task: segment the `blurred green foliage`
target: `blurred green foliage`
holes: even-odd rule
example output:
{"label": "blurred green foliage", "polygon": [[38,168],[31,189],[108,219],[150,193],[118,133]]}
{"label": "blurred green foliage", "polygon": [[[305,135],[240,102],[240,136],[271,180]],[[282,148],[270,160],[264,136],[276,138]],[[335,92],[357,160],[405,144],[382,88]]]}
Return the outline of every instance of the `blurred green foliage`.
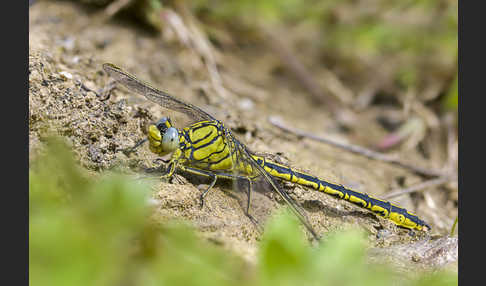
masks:
{"label": "blurred green foliage", "polygon": [[[386,76],[381,79],[383,86],[394,85],[399,89],[406,90],[410,88],[419,94],[430,86],[439,83],[442,87],[439,94],[447,98],[439,102],[447,109],[457,110],[458,93],[451,94],[455,88],[454,76],[457,72],[458,28],[458,0],[311,0],[238,0],[234,1],[214,0],[134,0],[127,8],[149,25],[159,30],[164,23],[161,17],[163,8],[184,4],[190,7],[211,33],[211,25],[222,27],[228,31],[233,30],[237,38],[255,38],[262,26],[272,28],[278,26],[288,33],[281,36],[299,39],[293,44],[304,56],[319,59],[308,61],[330,67],[336,67],[347,86],[358,91],[366,88],[366,84],[373,80],[382,66],[392,66],[385,72],[391,76]],[[111,0],[82,0],[80,1],[106,5]],[[305,27],[304,29],[291,30],[298,26]],[[321,54],[312,54],[313,50],[319,50]]]}
{"label": "blurred green foliage", "polygon": [[30,285],[230,285],[236,280],[240,280],[243,262],[208,243],[198,240],[193,231],[181,224],[169,224],[159,227],[149,220],[151,209],[148,203],[150,186],[115,175],[88,179],[75,162],[65,146],[57,140],[51,140],[46,154],[35,161],[29,173],[30,184],[29,197],[29,270]]}
{"label": "blurred green foliage", "polygon": [[458,75],[457,73],[452,84],[447,94],[444,98],[444,102],[443,106],[448,109],[455,110],[457,110],[458,106]]}
{"label": "blurred green foliage", "polygon": [[[191,3],[193,9],[205,19],[210,19],[211,24],[225,23],[226,27],[245,26],[258,29],[259,25],[271,26],[276,25],[283,26],[288,33],[282,36],[295,38],[299,41],[293,44],[299,47],[302,57],[313,57],[324,61],[311,61],[328,67],[336,67],[347,85],[358,90],[365,88],[367,83],[375,79],[381,67],[391,66],[386,71],[390,76],[380,78],[384,87],[390,83],[403,90],[411,88],[419,93],[431,85],[439,83],[443,86],[441,94],[446,93],[455,87],[449,87],[457,70],[458,22],[458,5],[456,0],[330,0],[326,1],[312,0],[301,1],[293,0],[242,0],[236,1],[194,0],[185,2]],[[305,27],[294,31],[301,36],[292,35],[292,29],[297,26]],[[453,105],[455,96],[450,100],[446,100],[448,106]],[[311,54],[317,48],[321,54]],[[240,32],[238,37],[246,37]]]}
{"label": "blurred green foliage", "polygon": [[457,274],[440,271],[433,273],[420,273],[413,278],[401,276],[386,265],[371,264],[367,262],[365,254],[366,244],[365,234],[355,230],[349,230],[345,232],[327,233],[320,245],[316,248],[312,248],[303,240],[297,219],[289,212],[284,212],[274,217],[266,229],[260,246],[259,259],[259,282],[263,285],[362,285],[418,285],[458,285]]}
{"label": "blurred green foliage", "polygon": [[[253,266],[219,247],[197,238],[194,231],[182,223],[154,222],[150,217],[152,210],[147,202],[150,197],[150,186],[115,175],[90,178],[77,164],[68,150],[59,140],[49,140],[47,150],[31,164],[29,175],[30,182],[29,197],[29,273],[30,285],[214,285],[346,285],[397,285],[396,277],[387,267],[365,264],[365,241],[362,234],[351,232],[328,235],[320,247],[312,248],[304,239],[297,220],[287,212],[282,213],[270,222],[262,239],[257,265]],[[457,275],[439,272],[435,274],[424,274],[417,278],[400,280],[400,285],[457,285]]]}

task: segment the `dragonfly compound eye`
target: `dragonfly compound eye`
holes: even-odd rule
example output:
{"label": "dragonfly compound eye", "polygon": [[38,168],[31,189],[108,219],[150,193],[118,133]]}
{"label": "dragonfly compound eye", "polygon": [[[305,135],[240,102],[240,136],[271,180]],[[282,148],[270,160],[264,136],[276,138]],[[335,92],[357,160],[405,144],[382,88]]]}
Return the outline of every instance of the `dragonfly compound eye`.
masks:
{"label": "dragonfly compound eye", "polygon": [[172,125],[169,117],[164,117],[157,121],[156,126],[161,132],[166,132],[164,131],[168,129],[166,128],[170,128]]}
{"label": "dragonfly compound eye", "polygon": [[177,129],[173,127],[169,127],[165,132],[163,135],[162,140],[162,149],[166,152],[171,152],[175,150],[179,147],[179,133]]}

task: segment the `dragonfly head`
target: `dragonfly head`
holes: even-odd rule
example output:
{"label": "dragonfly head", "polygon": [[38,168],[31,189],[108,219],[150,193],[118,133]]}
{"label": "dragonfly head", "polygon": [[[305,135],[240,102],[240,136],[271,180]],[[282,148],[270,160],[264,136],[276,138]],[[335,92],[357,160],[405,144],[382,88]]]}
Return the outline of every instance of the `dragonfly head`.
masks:
{"label": "dragonfly head", "polygon": [[161,156],[171,153],[176,150],[179,146],[179,134],[178,130],[174,127],[172,125],[170,118],[164,117],[158,121],[154,124],[149,125],[148,130],[148,137],[150,144],[150,150],[155,153]]}

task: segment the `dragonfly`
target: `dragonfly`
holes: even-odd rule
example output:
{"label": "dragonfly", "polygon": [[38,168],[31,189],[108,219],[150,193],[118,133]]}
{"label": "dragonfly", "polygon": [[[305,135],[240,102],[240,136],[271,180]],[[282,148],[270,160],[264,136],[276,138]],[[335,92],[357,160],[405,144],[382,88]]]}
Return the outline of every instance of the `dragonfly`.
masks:
{"label": "dragonfly", "polygon": [[416,215],[387,201],[372,197],[366,194],[351,190],[342,185],[331,183],[312,175],[298,171],[286,165],[275,162],[253,152],[240,142],[224,124],[202,109],[190,103],[185,102],[166,93],[137,78],[114,64],[105,63],[102,68],[112,77],[131,91],[144,96],[149,100],[165,108],[185,114],[192,119],[193,123],[181,129],[174,127],[169,117],[164,117],[155,123],[148,126],[147,138],[137,143],[132,149],[133,150],[145,142],[149,141],[149,149],[154,153],[160,156],[171,154],[170,160],[166,161],[167,167],[161,177],[170,178],[177,169],[211,179],[211,184],[200,194],[200,205],[204,206],[204,198],[213,187],[218,179],[242,180],[247,182],[247,194],[248,198],[245,213],[254,222],[255,220],[250,213],[250,197],[253,190],[253,183],[258,179],[262,179],[267,182],[272,190],[281,197],[315,239],[319,239],[300,206],[281,188],[275,179],[286,181],[304,186],[347,201],[387,219],[400,227],[413,230],[426,231],[431,230],[430,226]]}

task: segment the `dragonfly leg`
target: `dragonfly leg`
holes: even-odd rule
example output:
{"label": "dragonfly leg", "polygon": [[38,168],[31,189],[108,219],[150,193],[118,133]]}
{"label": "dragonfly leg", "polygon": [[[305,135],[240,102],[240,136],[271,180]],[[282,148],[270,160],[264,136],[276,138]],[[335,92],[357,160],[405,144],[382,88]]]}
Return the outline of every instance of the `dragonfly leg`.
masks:
{"label": "dragonfly leg", "polygon": [[159,164],[159,166],[147,168],[144,168],[144,171],[148,173],[155,173],[157,172],[162,173],[164,174],[166,172],[165,165],[160,164],[159,162],[164,162],[162,163],[166,164],[170,163],[170,160],[165,160],[161,158],[158,158],[152,161],[154,162],[152,163]]}
{"label": "dragonfly leg", "polygon": [[158,163],[159,161],[164,163],[166,164],[170,163],[170,159],[166,159],[168,160],[162,158],[158,158],[154,160],[153,159],[153,163]]}
{"label": "dragonfly leg", "polygon": [[258,227],[260,226],[258,220],[257,220],[249,213],[251,198],[252,187],[252,183],[251,179],[247,178],[246,179],[248,183],[247,196],[247,202],[245,214],[252,222],[253,223]]}
{"label": "dragonfly leg", "polygon": [[186,171],[195,174],[211,178],[212,180],[209,186],[204,190],[200,196],[200,208],[202,209],[204,205],[204,199],[205,197],[208,193],[214,186],[217,180],[218,177],[219,176],[211,172],[199,169],[189,167],[185,166],[180,166],[179,168],[184,171]]}
{"label": "dragonfly leg", "polygon": [[[158,165],[160,166],[144,168],[142,169],[147,173],[160,173],[165,174],[166,172],[166,170],[165,165]],[[152,162],[156,163],[159,159],[157,159]],[[168,163],[168,161],[163,161],[164,163]]]}
{"label": "dragonfly leg", "polygon": [[202,209],[204,206],[204,199],[208,192],[212,189],[215,184],[217,180],[217,176],[211,173],[208,173],[209,176],[212,177],[212,181],[206,190],[203,191],[200,196],[200,208]]}
{"label": "dragonfly leg", "polygon": [[166,169],[160,177],[162,179],[166,179],[171,178],[174,173],[176,168],[177,162],[175,161],[170,161],[169,164]]}
{"label": "dragonfly leg", "polygon": [[247,198],[247,201],[246,214],[249,215],[249,212],[251,199],[252,183],[250,179],[246,180],[248,181]]}
{"label": "dragonfly leg", "polygon": [[252,179],[245,176],[241,176],[229,173],[225,173],[221,172],[215,173],[209,171],[193,168],[186,166],[180,165],[179,168],[184,171],[203,176],[212,178],[212,181],[207,189],[203,191],[203,192],[200,196],[200,203],[201,209],[204,205],[204,199],[208,192],[212,189],[216,182],[218,177],[221,178],[236,180],[240,179],[248,181],[247,196],[248,201],[246,205],[245,214],[250,220],[257,228],[260,233],[264,233],[257,219],[255,219],[249,212],[251,199],[252,185]]}

